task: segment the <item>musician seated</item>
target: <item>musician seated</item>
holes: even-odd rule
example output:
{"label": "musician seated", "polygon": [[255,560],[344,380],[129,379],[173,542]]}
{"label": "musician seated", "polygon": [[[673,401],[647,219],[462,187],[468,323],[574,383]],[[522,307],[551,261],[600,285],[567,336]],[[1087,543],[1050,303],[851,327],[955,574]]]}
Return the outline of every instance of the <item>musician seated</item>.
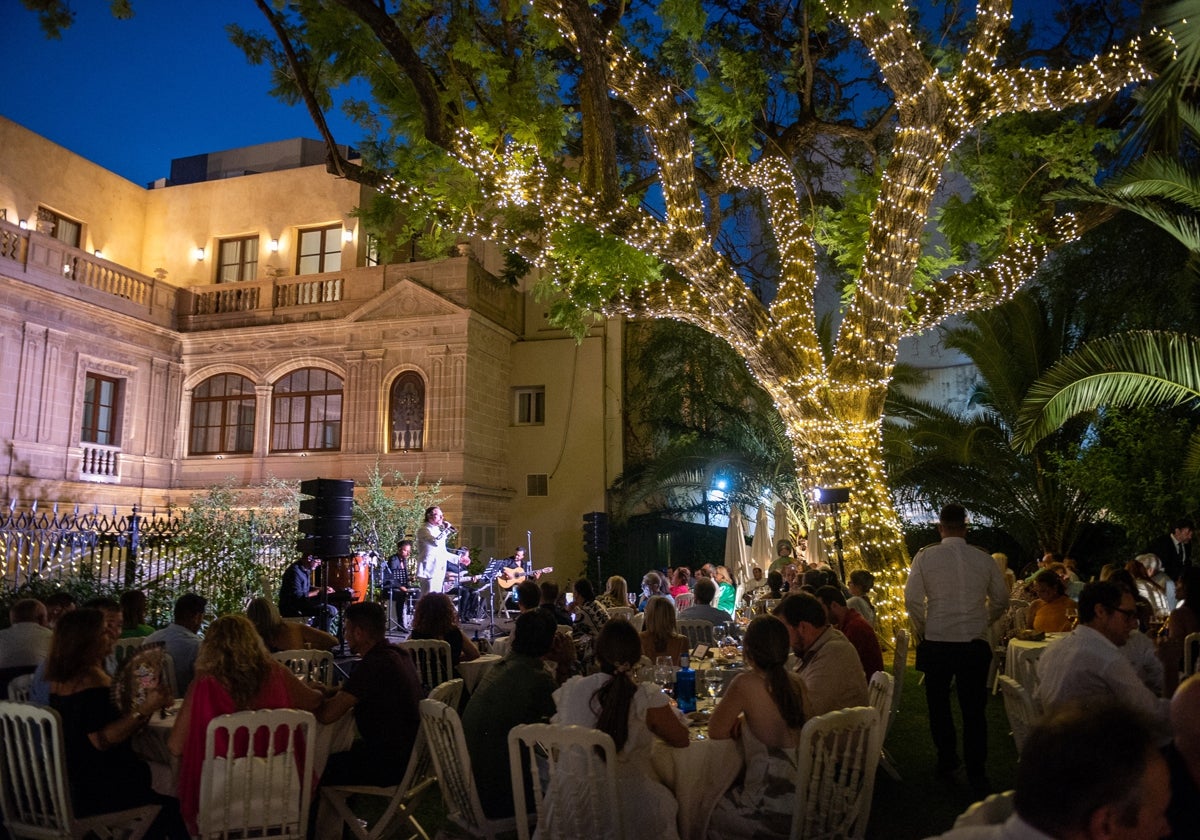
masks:
{"label": "musician seated", "polygon": [[318,587],[313,585],[312,578],[314,571],[322,565],[322,559],[312,555],[307,555],[291,563],[284,571],[278,598],[279,613],[283,617],[312,617],[316,619],[315,623],[320,629],[328,630],[332,619],[338,613],[334,606],[324,602],[328,600],[336,600],[335,590],[330,586]]}
{"label": "musician seated", "polygon": [[385,597],[396,603],[396,623],[400,631],[407,632],[407,628],[404,623],[404,609],[412,593],[417,591],[417,587],[410,584],[409,564],[414,545],[413,541],[409,539],[398,540],[396,553],[387,559],[382,570],[382,587]]}
{"label": "musician seated", "polygon": [[460,619],[469,621],[478,619],[479,597],[472,588],[466,584],[476,579],[466,574],[471,560],[468,548],[459,548],[457,552],[457,562],[447,561],[447,583],[450,584],[447,592],[457,605]]}

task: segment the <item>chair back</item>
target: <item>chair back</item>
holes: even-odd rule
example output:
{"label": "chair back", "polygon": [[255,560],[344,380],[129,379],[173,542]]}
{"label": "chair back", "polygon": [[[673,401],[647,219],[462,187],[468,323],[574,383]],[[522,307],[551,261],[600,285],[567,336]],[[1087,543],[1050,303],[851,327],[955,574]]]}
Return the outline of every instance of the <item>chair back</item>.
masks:
{"label": "chair back", "polygon": [[636,613],[636,610],[630,607],[609,607],[607,608],[610,618],[621,618],[627,621],[630,621]]}
{"label": "chair back", "polygon": [[118,670],[130,656],[138,651],[141,647],[145,637],[131,637],[127,638],[120,638],[114,643],[113,653]]}
{"label": "chair back", "polygon": [[333,655],[330,651],[302,649],[276,652],[271,655],[274,659],[287,667],[298,679],[307,684],[314,685],[333,686],[335,671]]}
{"label": "chair back", "polygon": [[892,666],[893,686],[892,707],[888,725],[889,730],[898,712],[901,694],[907,669],[907,657],[909,645],[909,635],[906,629],[898,629],[895,634],[895,648]]}
{"label": "chair back", "polygon": [[612,737],[598,730],[583,727],[546,724],[528,724],[515,726],[508,735],[509,758],[518,836],[522,840],[529,840],[530,811],[527,801],[527,778],[535,780],[531,787],[535,808],[537,833],[540,840],[574,840],[581,837],[622,838],[621,800],[618,795],[616,774],[617,752]]}
{"label": "chair back", "polygon": [[399,647],[409,652],[413,659],[421,678],[422,685],[426,693],[430,692],[433,688],[454,677],[450,645],[445,640],[409,640],[396,643]]}
{"label": "chair back", "polygon": [[200,786],[198,825],[200,838],[226,838],[232,834],[302,840],[306,838],[315,746],[315,718],[308,712],[289,708],[236,712],[214,718],[207,727]]}
{"label": "chair back", "polygon": [[703,643],[711,646],[715,644],[713,632],[713,623],[708,621],[699,619],[676,619],[677,632],[688,637],[689,650],[695,648],[697,644]]}
{"label": "chair back", "polygon": [[425,734],[444,802],[448,819],[472,837],[483,837],[492,840],[502,831],[512,831],[516,820],[489,820],[484,814],[476,788],[461,722],[457,712],[444,703],[428,698],[419,702],[421,728]]}
{"label": "chair back", "polygon": [[894,680],[892,676],[884,671],[878,671],[871,675],[868,685],[868,705],[875,709],[879,715],[883,735],[886,737],[888,727],[890,723],[892,710],[892,699],[894,691]]}
{"label": "chair back", "polygon": [[999,675],[998,680],[1003,697],[1004,706],[1018,753],[1022,750],[1028,733],[1039,717],[1031,692],[1023,685],[1007,675]]}
{"label": "chair back", "polygon": [[1037,672],[1037,665],[1045,649],[1044,645],[1033,648],[1019,650],[1016,660],[1016,673],[1011,675],[1025,687],[1031,697],[1036,696],[1039,680]]}
{"label": "chair back", "polygon": [[1004,823],[1014,811],[1014,801],[1015,791],[1010,790],[1005,792],[991,794],[984,799],[971,804],[955,821],[953,828],[957,829],[961,827],[995,825]]}
{"label": "chair back", "polygon": [[9,681],[7,689],[7,698],[9,701],[26,703],[31,702],[31,695],[33,674],[25,674],[15,677]]}
{"label": "chair back", "polygon": [[1185,638],[1184,643],[1183,672],[1185,677],[1196,673],[1197,663],[1200,658],[1200,632],[1188,634]]}
{"label": "chair back", "polygon": [[160,810],[158,806],[147,806],[110,814],[95,815],[82,820],[75,818],[71,804],[63,743],[61,718],[56,710],[27,703],[0,701],[0,813],[5,827],[13,838],[71,838],[84,836],[89,830],[108,838],[118,828],[131,840],[140,840]]}
{"label": "chair back", "polygon": [[881,728],[878,711],[870,707],[855,707],[831,712],[812,718],[805,723],[800,735],[796,801],[791,833],[792,840],[833,840],[837,838],[863,838],[869,818],[874,781],[881,748]]}
{"label": "chair back", "polygon": [[693,606],[695,599],[694,593],[688,592],[674,596],[676,611],[680,612]]}
{"label": "chair back", "polygon": [[1010,620],[1010,626],[1013,631],[1028,630],[1028,614],[1029,602],[1024,599],[1010,599],[1007,611],[1007,615]]}
{"label": "chair back", "polygon": [[454,709],[459,708],[464,687],[464,681],[460,677],[442,682],[429,692],[428,697],[442,702]]}

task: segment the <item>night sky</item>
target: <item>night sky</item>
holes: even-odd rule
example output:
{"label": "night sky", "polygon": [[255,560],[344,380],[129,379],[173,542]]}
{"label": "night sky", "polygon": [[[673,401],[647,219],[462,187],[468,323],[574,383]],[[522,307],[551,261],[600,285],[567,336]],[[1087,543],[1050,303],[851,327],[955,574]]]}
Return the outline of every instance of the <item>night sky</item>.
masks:
{"label": "night sky", "polygon": [[[104,0],[77,0],[72,4],[78,17],[59,41],[44,37],[35,16],[15,0],[0,0],[0,58],[6,77],[0,112],[3,116],[136,183],[144,185],[169,173],[171,159],[297,137],[320,138],[304,106],[288,107],[269,96],[270,74],[266,66],[252,67],[228,39],[223,27],[231,21],[262,32],[269,26],[250,0],[136,0],[134,19],[122,21],[112,17]],[[338,113],[327,115],[337,142],[355,146],[361,133]]]}

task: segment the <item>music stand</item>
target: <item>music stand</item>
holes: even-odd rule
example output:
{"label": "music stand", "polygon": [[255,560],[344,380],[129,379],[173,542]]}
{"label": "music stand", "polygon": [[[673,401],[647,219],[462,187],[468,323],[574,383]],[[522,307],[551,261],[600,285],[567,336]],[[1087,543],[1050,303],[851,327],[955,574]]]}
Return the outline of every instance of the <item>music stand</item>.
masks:
{"label": "music stand", "polygon": [[488,624],[483,630],[490,642],[494,641],[500,629],[495,622],[495,592],[494,583],[502,568],[504,560],[490,557],[489,562],[479,577],[485,581],[485,585],[474,591],[478,594],[485,588],[489,589],[488,606]]}

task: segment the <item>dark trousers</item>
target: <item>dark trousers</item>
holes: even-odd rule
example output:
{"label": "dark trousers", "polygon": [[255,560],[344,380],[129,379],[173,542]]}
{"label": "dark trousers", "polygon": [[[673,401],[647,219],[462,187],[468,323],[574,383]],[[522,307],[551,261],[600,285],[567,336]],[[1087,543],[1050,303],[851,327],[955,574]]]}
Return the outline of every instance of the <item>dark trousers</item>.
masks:
{"label": "dark trousers", "polygon": [[969,776],[983,776],[986,770],[987,748],[986,707],[988,696],[987,678],[992,658],[991,647],[983,640],[962,643],[926,641],[920,643],[917,655],[918,669],[924,672],[931,735],[938,753],[938,769],[951,769],[958,764],[957,737],[951,710],[951,685],[955,685],[963,723],[963,758]]}

